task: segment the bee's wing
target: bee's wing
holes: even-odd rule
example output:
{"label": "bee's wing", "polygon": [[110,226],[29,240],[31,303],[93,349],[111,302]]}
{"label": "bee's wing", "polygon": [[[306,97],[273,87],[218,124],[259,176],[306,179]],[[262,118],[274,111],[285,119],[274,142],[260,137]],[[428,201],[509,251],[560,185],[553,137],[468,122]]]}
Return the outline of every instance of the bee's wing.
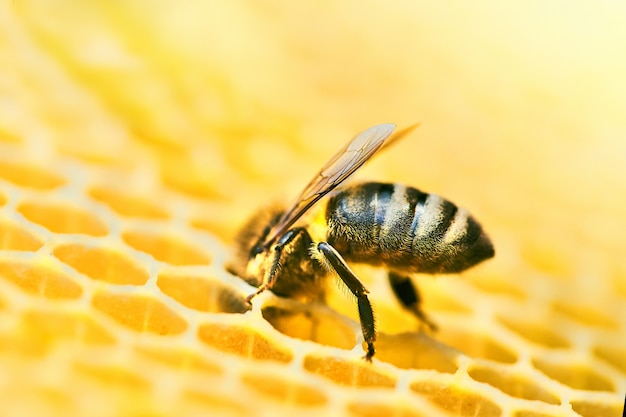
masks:
{"label": "bee's wing", "polygon": [[420,125],[420,122],[415,124],[407,127],[397,131],[386,140],[380,150],[387,149],[398,141],[403,138],[410,133]]}
{"label": "bee's wing", "polygon": [[[269,245],[287,230],[310,208],[318,201],[350,176],[384,145],[386,140],[390,137],[395,128],[395,124],[381,124],[372,127],[360,133],[349,142],[332,158],[328,162],[303,190],[290,208],[282,217],[277,224],[268,235],[263,245]],[[409,132],[404,129],[401,136]],[[390,139],[398,138],[397,134]]]}

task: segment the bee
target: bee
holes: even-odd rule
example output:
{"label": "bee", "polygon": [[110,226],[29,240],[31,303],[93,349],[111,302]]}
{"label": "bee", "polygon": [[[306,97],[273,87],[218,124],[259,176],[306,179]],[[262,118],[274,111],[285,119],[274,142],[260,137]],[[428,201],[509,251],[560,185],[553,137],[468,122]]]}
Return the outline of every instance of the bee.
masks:
{"label": "bee", "polygon": [[370,362],[375,354],[376,327],[374,313],[368,296],[369,292],[350,267],[348,263],[362,263],[386,268],[390,286],[399,302],[422,322],[433,329],[437,328],[421,309],[421,297],[410,275],[417,273],[440,274],[461,272],[495,255],[493,245],[479,223],[465,210],[435,194],[431,194],[400,184],[373,182],[359,183],[336,189],[376,153],[403,137],[417,126],[412,126],[393,135],[395,124],[379,124],[359,133],[328,161],[303,190],[288,209],[273,207],[258,212],[242,228],[236,240],[236,255],[228,269],[259,289],[246,298],[248,304],[256,296],[268,289],[279,296],[296,298],[305,301],[323,301],[325,296],[325,280],[330,276],[338,277],[356,298],[362,333],[367,349],[364,358]]}

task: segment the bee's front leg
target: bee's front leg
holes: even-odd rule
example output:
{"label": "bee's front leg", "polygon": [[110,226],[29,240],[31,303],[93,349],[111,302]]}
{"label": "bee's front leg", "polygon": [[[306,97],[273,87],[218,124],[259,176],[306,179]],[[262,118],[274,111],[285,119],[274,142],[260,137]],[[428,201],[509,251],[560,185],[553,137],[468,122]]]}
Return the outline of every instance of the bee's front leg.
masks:
{"label": "bee's front leg", "polygon": [[376,339],[375,321],[371,304],[367,295],[369,292],[355,275],[335,248],[326,242],[322,242],[317,245],[317,250],[320,256],[319,259],[324,266],[332,272],[336,273],[357,299],[359,315],[363,336],[367,346],[367,352],[364,358],[370,362],[375,353],[374,343]]}
{"label": "bee's front leg", "polygon": [[278,239],[277,243],[268,249],[270,253],[267,255],[268,259],[264,275],[262,284],[256,292],[246,297],[246,300],[249,304],[253,298],[266,290],[271,289],[275,283],[280,268],[284,263],[284,258],[289,255],[288,248],[296,238],[307,231],[302,226],[288,230]]}

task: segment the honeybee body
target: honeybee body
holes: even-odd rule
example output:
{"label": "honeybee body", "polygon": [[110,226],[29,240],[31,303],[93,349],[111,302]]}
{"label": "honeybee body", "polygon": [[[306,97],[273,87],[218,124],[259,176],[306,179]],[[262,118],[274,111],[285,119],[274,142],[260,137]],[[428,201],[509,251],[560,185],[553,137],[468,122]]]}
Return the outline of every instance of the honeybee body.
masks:
{"label": "honeybee body", "polygon": [[[465,209],[461,208],[435,194],[424,193],[417,189],[399,184],[370,182],[348,186],[335,192],[308,217],[313,220],[303,225],[290,243],[289,255],[281,265],[272,291],[278,295],[309,300],[323,300],[325,291],[324,279],[329,273],[315,261],[320,259],[314,242],[326,241],[335,248],[346,261],[384,267],[399,273],[454,273],[462,271],[494,255],[493,247],[479,224]],[[248,255],[250,242],[262,240],[284,212],[263,211],[251,220],[240,235],[238,247],[243,249],[242,258]],[[246,264],[247,270],[238,272],[240,276],[252,277],[247,281],[258,287],[271,264],[266,256],[261,256]]]}
{"label": "honeybee body", "polygon": [[[357,184],[334,190],[379,150],[406,134],[408,129],[391,137],[395,125],[386,124],[373,127],[359,134],[334,156],[307,185],[288,210],[268,209],[258,212],[242,229],[237,240],[237,254],[228,269],[259,289],[247,297],[248,302],[267,289],[278,295],[307,300],[323,300],[325,295],[324,279],[332,275],[340,279],[356,298],[364,341],[367,346],[365,359],[371,360],[375,353],[374,344],[376,337],[374,314],[368,296],[368,291],[347,264],[354,262],[386,267],[390,285],[401,304],[431,328],[436,327],[421,310],[419,293],[409,275],[415,273],[453,273],[462,271],[494,255],[493,246],[477,221],[465,210],[434,194],[428,194],[404,185],[373,182]],[[316,203],[328,195],[321,204]]]}

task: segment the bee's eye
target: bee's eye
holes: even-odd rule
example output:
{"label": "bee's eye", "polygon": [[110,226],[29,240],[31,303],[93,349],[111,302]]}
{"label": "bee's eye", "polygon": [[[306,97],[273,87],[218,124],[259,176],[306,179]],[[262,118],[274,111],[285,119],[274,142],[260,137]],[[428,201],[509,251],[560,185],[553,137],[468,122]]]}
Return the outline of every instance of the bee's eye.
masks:
{"label": "bee's eye", "polygon": [[256,245],[251,249],[250,254],[250,258],[254,258],[255,257],[259,254],[263,252],[263,247],[260,245]]}

